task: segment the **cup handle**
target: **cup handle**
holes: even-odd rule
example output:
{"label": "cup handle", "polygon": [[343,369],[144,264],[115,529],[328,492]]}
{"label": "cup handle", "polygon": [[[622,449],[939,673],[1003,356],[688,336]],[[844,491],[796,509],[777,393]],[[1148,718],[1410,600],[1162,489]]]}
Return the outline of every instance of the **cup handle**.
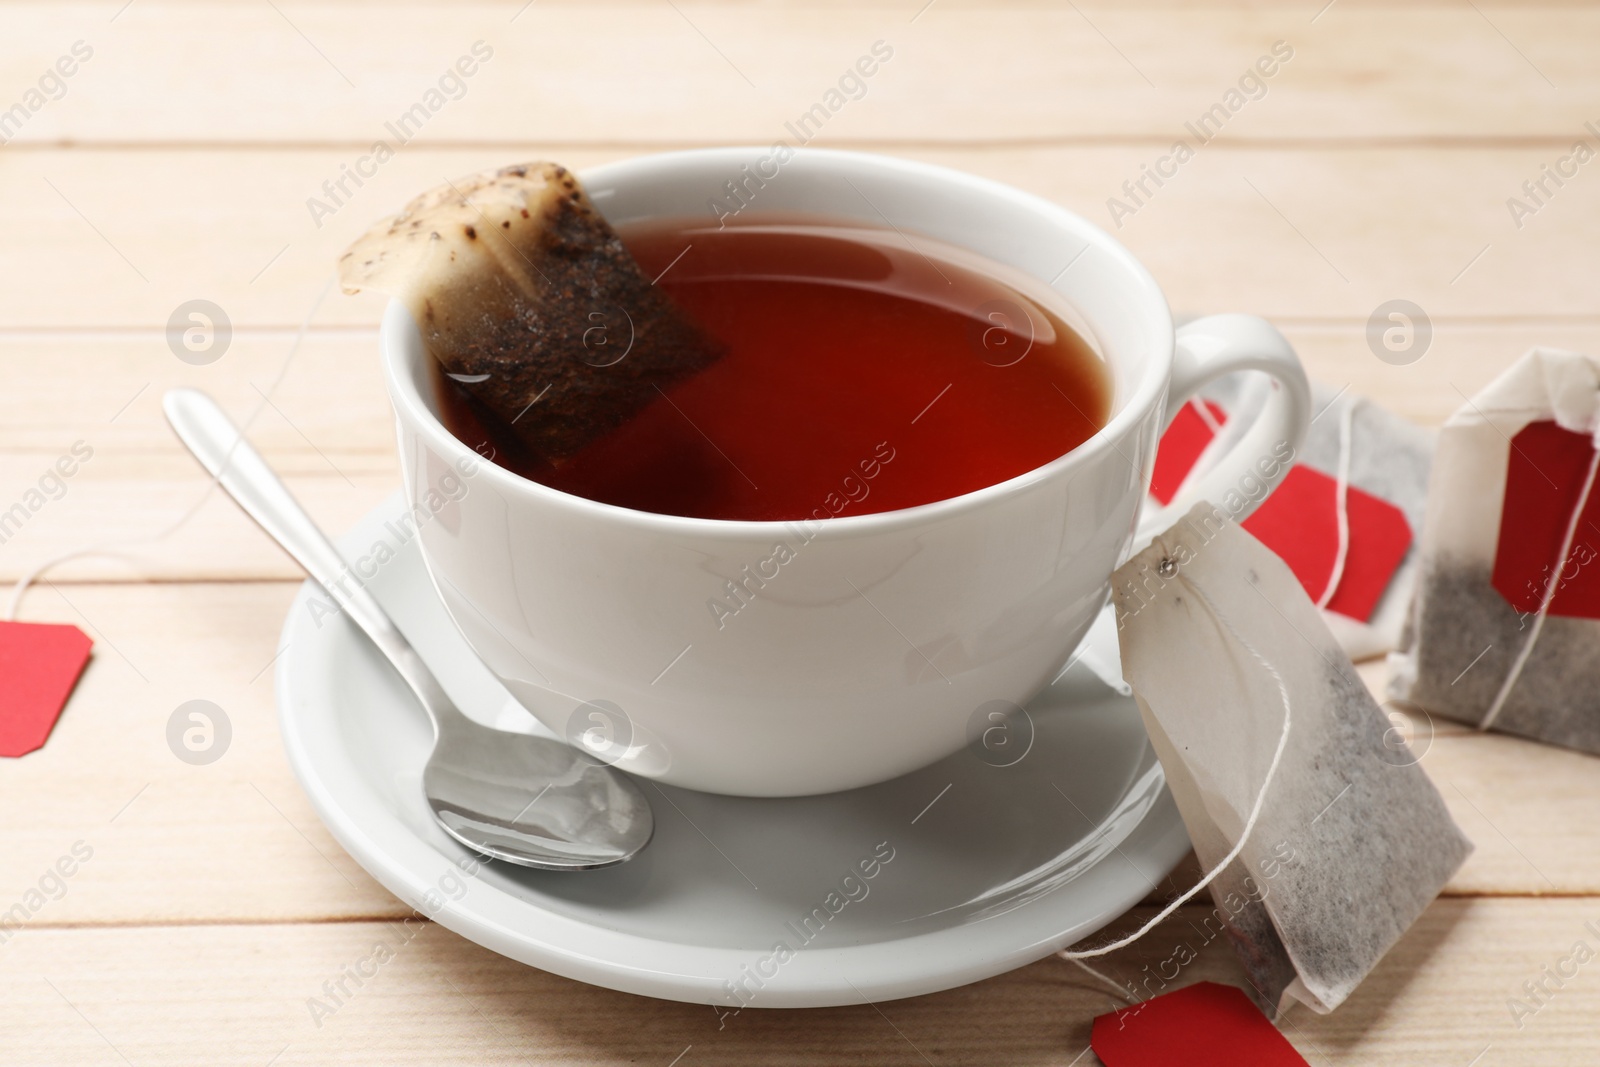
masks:
{"label": "cup handle", "polygon": [[1242,371],[1260,371],[1273,378],[1273,386],[1256,420],[1228,451],[1203,470],[1192,474],[1169,505],[1145,509],[1137,526],[1135,545],[1143,545],[1176,522],[1202,498],[1224,508],[1235,521],[1245,518],[1282,482],[1300,451],[1310,420],[1310,391],[1305,372],[1294,350],[1280,332],[1263,318],[1240,314],[1219,314],[1196,319],[1176,330],[1173,370],[1168,390],[1163,431],[1181,409],[1206,384],[1225,375]]}

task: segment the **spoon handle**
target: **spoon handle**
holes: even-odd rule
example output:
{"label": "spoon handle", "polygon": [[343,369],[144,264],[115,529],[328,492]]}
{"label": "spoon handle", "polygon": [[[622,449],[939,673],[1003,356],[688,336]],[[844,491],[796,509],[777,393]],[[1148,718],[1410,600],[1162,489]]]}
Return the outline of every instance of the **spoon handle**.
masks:
{"label": "spoon handle", "polygon": [[367,634],[416,694],[439,730],[444,724],[441,720],[459,715],[437,680],[337,550],[221,408],[205,392],[181,387],[167,392],[163,400],[164,413],[179,438],[220,485],[261,528],[307,571],[354,623]]}

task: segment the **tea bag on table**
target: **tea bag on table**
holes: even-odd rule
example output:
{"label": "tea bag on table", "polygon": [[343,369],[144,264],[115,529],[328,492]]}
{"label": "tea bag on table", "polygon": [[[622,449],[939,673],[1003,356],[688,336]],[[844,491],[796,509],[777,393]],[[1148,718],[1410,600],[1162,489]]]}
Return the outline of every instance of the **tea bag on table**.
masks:
{"label": "tea bag on table", "polygon": [[1421,546],[1420,577],[1404,653],[1394,656],[1393,694],[1459,721],[1600,754],[1600,550],[1600,493],[1594,492],[1600,433],[1600,361],[1577,353],[1541,348],[1532,350],[1460,408],[1440,431]]}
{"label": "tea bag on table", "polygon": [[[1313,383],[1313,408],[1317,413],[1289,477],[1244,523],[1245,528],[1285,560],[1323,612],[1325,622],[1346,654],[1358,661],[1399,647],[1415,579],[1417,553],[1413,535],[1424,519],[1433,440],[1428,432],[1348,391]],[[1178,413],[1162,442],[1151,492],[1163,504],[1172,498],[1190,473],[1207,468],[1211,458],[1228,451],[1234,426],[1248,427],[1260,402],[1249,382],[1260,384],[1260,375],[1235,375],[1218,381]]]}
{"label": "tea bag on table", "polygon": [[1332,634],[1352,660],[1380,655],[1400,646],[1415,583],[1418,553],[1415,534],[1423,528],[1434,445],[1432,433],[1353,393],[1317,384],[1313,389],[1313,411],[1318,413],[1301,450],[1304,466],[1338,482],[1342,468],[1349,491],[1346,503],[1347,552],[1334,590],[1323,584],[1316,598]]}
{"label": "tea bag on table", "polygon": [[572,174],[554,163],[529,163],[450,182],[415,199],[401,213],[368,231],[339,260],[344,291],[375,290],[397,296],[407,304],[428,348],[445,372],[541,458],[560,461],[621,424],[659,396],[659,390],[708,366],[724,354],[723,346],[703,331],[646,277]]}
{"label": "tea bag on table", "polygon": [[1254,811],[1257,820],[1239,855],[1208,886],[1216,908],[1202,924],[1207,939],[1225,932],[1243,962],[1256,1000],[1268,1010],[1281,1010],[1292,997],[1323,1013],[1340,1004],[1431,901],[1471,851],[1431,782],[1405,751],[1387,744],[1390,726],[1289,567],[1217,508],[1203,502],[1112,577],[1124,671],[1203,868],[1213,869],[1233,850]]}

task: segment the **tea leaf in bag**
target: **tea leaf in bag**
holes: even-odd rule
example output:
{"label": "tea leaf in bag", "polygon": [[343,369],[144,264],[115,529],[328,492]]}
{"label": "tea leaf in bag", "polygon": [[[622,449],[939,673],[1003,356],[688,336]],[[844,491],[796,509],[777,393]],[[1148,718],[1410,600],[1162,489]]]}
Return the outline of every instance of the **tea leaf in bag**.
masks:
{"label": "tea leaf in bag", "polygon": [[[1210,870],[1239,850],[1209,885],[1215,909],[1200,925],[1207,939],[1225,933],[1242,961],[1258,1003],[1279,1011],[1293,997],[1324,1013],[1342,1002],[1431,901],[1472,850],[1421,767],[1395,757],[1386,743],[1389,724],[1292,572],[1278,557],[1210,504],[1201,504],[1112,577],[1124,670],[1202,865]],[[1238,843],[1253,810],[1259,812],[1248,839]]]}
{"label": "tea leaf in bag", "polygon": [[377,290],[405,301],[431,354],[454,381],[501,420],[532,450],[549,461],[567,457],[626,421],[671,384],[720,359],[724,350],[646,277],[571,172],[553,163],[530,163],[450,182],[415,199],[399,214],[368,231],[339,260],[344,291]]}
{"label": "tea leaf in bag", "polygon": [[1600,754],[1600,565],[1600,499],[1594,471],[1600,460],[1600,360],[1577,353],[1535,348],[1464,404],[1441,428],[1421,546],[1421,576],[1411,614],[1406,650],[1391,659],[1395,669],[1391,691],[1432,711],[1467,723]]}

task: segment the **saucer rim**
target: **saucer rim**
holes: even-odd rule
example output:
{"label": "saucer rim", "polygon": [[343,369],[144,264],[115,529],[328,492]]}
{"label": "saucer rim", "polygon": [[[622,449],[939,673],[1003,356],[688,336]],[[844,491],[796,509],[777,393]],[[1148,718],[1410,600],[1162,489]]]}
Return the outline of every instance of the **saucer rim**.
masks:
{"label": "saucer rim", "polygon": [[[324,825],[352,859],[405,904],[460,936],[509,958],[575,980],[628,993],[733,1008],[716,975],[733,977],[757,955],[750,948],[697,944],[611,929],[551,910],[480,879],[471,879],[471,892],[434,910],[424,906],[438,879],[475,854],[450,840],[435,844],[411,829],[358,774],[330,775],[329,760],[354,768],[358,762],[336,735],[338,719],[306,692],[307,602],[319,589],[308,579],[295,594],[278,643],[283,651],[274,673],[280,735],[291,770]],[[979,922],[961,922],[901,938],[806,950],[783,968],[783,984],[766,987],[754,1007],[818,1007],[860,1004],[926,994],[964,985],[1024,966],[1091,935],[1138,903],[1187,853],[1191,845],[1169,791],[1165,789],[1117,846],[1118,864],[1108,855],[1074,879],[1068,901],[1087,896],[1099,906],[1064,927],[1051,913],[1063,910],[1060,890]],[[337,543],[346,555],[403,504],[398,491],[360,519]],[[313,632],[321,641],[360,640],[341,615],[328,633]],[[1135,859],[1147,862],[1157,876],[1152,883]]]}

